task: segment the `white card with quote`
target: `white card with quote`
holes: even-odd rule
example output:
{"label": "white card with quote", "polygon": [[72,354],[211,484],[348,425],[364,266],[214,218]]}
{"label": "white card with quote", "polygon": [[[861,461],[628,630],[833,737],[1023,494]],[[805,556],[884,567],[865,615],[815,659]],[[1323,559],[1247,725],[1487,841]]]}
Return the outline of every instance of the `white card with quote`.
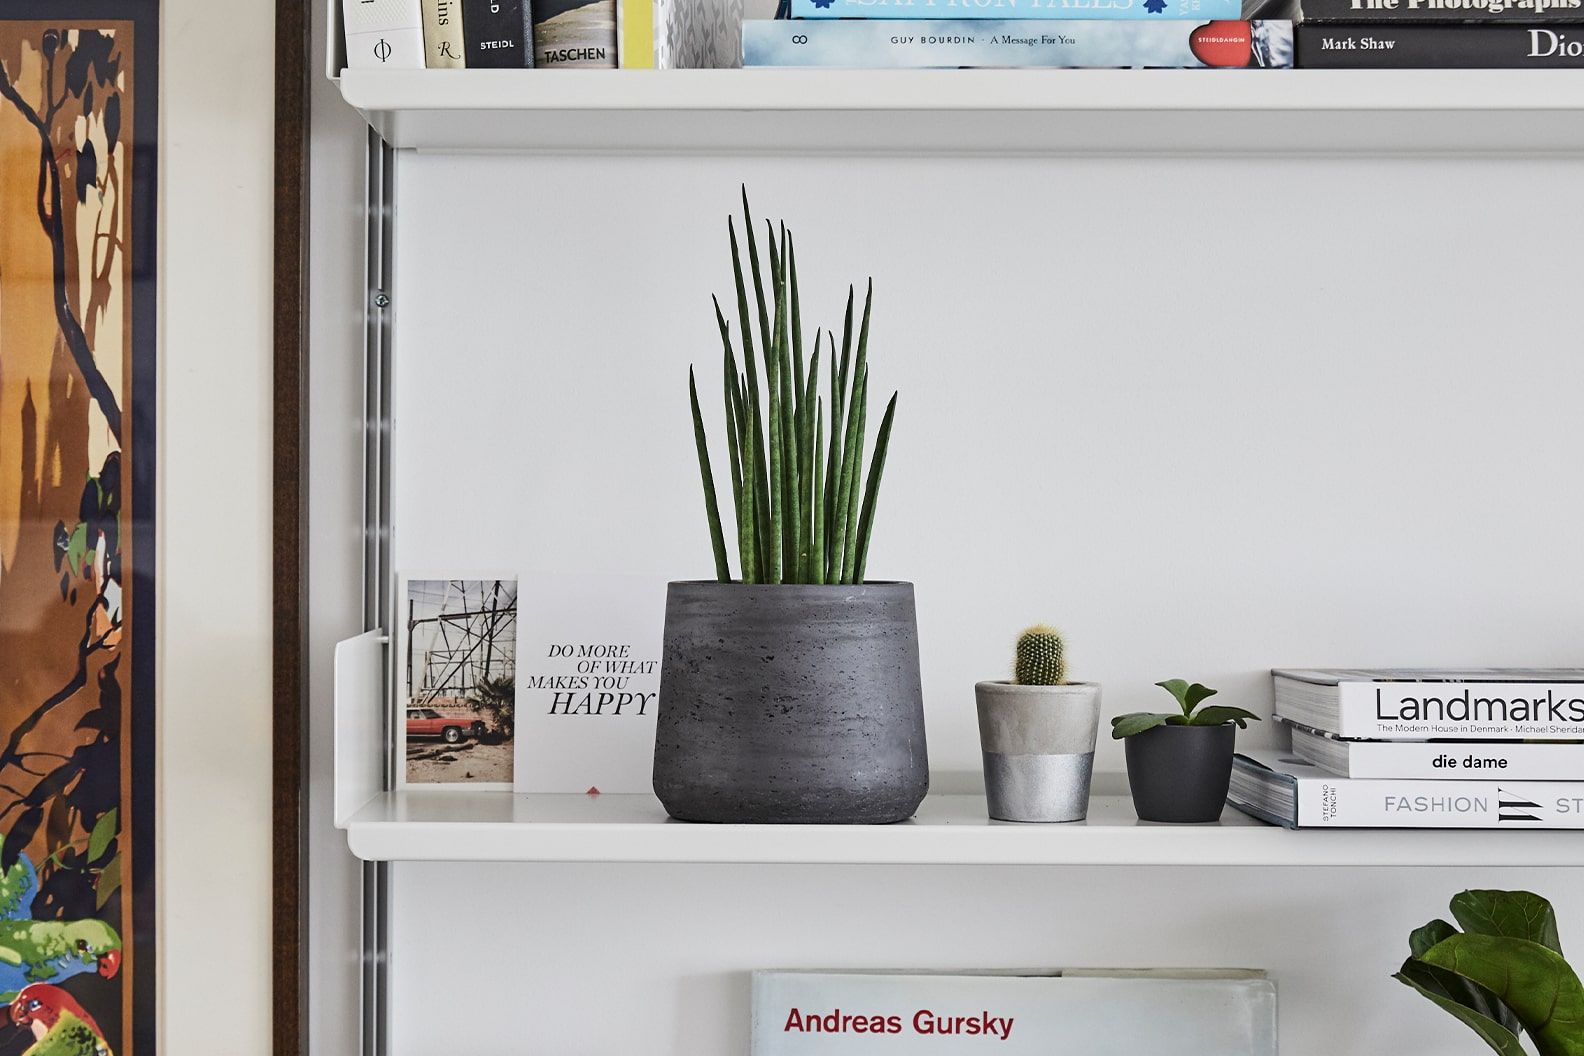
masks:
{"label": "white card with quote", "polygon": [[657,577],[563,573],[531,573],[520,576],[515,791],[522,793],[646,793],[652,791],[653,752],[667,580]]}

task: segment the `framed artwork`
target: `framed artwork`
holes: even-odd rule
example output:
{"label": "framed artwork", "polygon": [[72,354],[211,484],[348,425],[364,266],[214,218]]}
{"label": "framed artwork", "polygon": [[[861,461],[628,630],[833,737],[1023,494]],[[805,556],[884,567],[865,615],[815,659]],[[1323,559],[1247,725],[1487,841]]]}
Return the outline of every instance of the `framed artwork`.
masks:
{"label": "framed artwork", "polygon": [[515,576],[477,575],[458,577],[426,575],[403,577],[397,595],[395,673],[399,759],[398,787],[463,787],[473,790],[511,791],[513,782],[516,693],[518,586]]}
{"label": "framed artwork", "polygon": [[155,490],[157,1],[153,0],[7,0],[0,18],[0,999],[14,1028],[0,1031],[0,1053],[88,1052],[145,1055],[155,1053]]}

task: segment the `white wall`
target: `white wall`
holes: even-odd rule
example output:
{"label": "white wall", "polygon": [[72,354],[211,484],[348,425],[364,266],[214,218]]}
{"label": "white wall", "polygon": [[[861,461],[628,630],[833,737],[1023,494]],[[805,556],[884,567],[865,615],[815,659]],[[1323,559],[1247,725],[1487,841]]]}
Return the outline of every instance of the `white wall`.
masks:
{"label": "white wall", "polygon": [[247,1054],[271,1052],[270,947],[271,881],[271,253],[273,114],[273,4],[165,0],[162,13],[160,153],[161,311],[159,520],[160,928],[162,1052]]}
{"label": "white wall", "polygon": [[[1267,710],[1267,668],[1284,663],[1578,663],[1584,559],[1574,530],[1584,510],[1573,402],[1584,368],[1547,276],[1566,273],[1584,218],[1556,213],[1543,228],[1482,207],[1492,187],[1563,185],[1584,175],[1584,161],[1345,160],[613,158],[407,155],[398,173],[396,532],[397,568],[568,566],[699,576],[710,564],[684,400],[687,361],[713,381],[719,352],[707,295],[730,289],[723,216],[744,179],[761,210],[795,225],[809,322],[839,322],[840,283],[877,275],[874,382],[903,390],[871,572],[918,583],[932,764],[954,774],[977,768],[970,684],[1004,670],[1009,635],[1036,618],[1066,626],[1078,675],[1105,683],[1107,713],[1158,704],[1152,681],[1180,674],[1221,686],[1227,701]],[[1580,871],[1501,871],[1499,841],[1489,863],[1439,870],[1015,869],[413,864],[393,866],[393,1051],[741,1054],[746,1036],[746,969],[771,966],[1243,965],[1277,973],[1288,1056],[1473,1051],[1452,1022],[1390,980],[1407,935],[1464,886],[1531,886],[1561,902],[1568,932],[1583,930]],[[317,318],[336,332],[313,349],[333,385],[351,384],[358,336],[341,315],[362,295],[353,277],[316,275]],[[316,389],[316,488],[354,489],[349,391]],[[347,569],[315,565],[315,710],[325,709],[330,639],[358,629]],[[316,205],[342,268],[360,230],[347,206],[352,152],[343,144],[316,163]],[[326,942],[315,1030],[340,1030],[349,1016],[345,948]],[[344,914],[348,888],[316,872],[316,911]],[[467,1015],[435,1015],[436,997],[464,980],[471,996]],[[316,521],[314,534],[351,561],[350,524]],[[331,95],[319,107],[356,135]],[[1121,753],[1103,743],[1100,766],[1118,769]]]}

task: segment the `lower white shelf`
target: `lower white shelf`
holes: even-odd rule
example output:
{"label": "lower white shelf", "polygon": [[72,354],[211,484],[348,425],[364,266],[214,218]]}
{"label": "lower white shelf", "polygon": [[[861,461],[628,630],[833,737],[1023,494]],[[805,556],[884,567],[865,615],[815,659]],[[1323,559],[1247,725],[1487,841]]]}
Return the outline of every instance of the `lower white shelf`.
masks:
{"label": "lower white shelf", "polygon": [[1258,822],[1228,808],[1219,824],[1175,826],[1139,822],[1126,796],[1095,796],[1087,822],[1058,825],[1022,825],[989,821],[979,795],[931,795],[911,821],[888,826],[786,826],[689,824],[670,820],[653,795],[528,795],[428,790],[381,793],[346,822],[350,850],[360,859],[390,861],[459,861],[837,864],[1336,866],[1584,866],[1584,841],[1577,833],[1383,830],[1290,831]]}

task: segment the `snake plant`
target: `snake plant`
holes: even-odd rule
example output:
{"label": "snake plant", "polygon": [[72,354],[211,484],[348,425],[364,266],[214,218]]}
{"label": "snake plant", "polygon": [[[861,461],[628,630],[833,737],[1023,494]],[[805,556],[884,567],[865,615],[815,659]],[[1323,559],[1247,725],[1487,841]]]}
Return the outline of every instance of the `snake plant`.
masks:
{"label": "snake plant", "polygon": [[[863,582],[876,507],[897,401],[893,392],[877,431],[865,481],[863,475],[869,389],[868,350],[873,284],[867,288],[855,345],[853,332],[855,290],[849,287],[839,355],[834,331],[816,330],[812,350],[806,360],[794,240],[783,222],[778,228],[765,220],[768,286],[745,188],[742,195],[747,280],[734,219],[728,220],[742,370],[728,320],[716,298],[715,313],[723,347],[723,397],[730,490],[736,530],[732,538],[743,583],[853,584]],[[689,391],[693,426],[717,579],[732,582],[730,558],[694,373],[689,367]],[[829,358],[829,413],[820,392],[821,351]]]}
{"label": "snake plant", "polygon": [[1584,986],[1563,957],[1554,909],[1546,899],[1526,891],[1467,890],[1451,899],[1450,911],[1463,930],[1441,919],[1434,920],[1410,934],[1410,956],[1394,976],[1468,1025],[1499,1056],[1528,1056],[1519,1036],[1526,1033],[1540,1056],[1584,1056]]}

